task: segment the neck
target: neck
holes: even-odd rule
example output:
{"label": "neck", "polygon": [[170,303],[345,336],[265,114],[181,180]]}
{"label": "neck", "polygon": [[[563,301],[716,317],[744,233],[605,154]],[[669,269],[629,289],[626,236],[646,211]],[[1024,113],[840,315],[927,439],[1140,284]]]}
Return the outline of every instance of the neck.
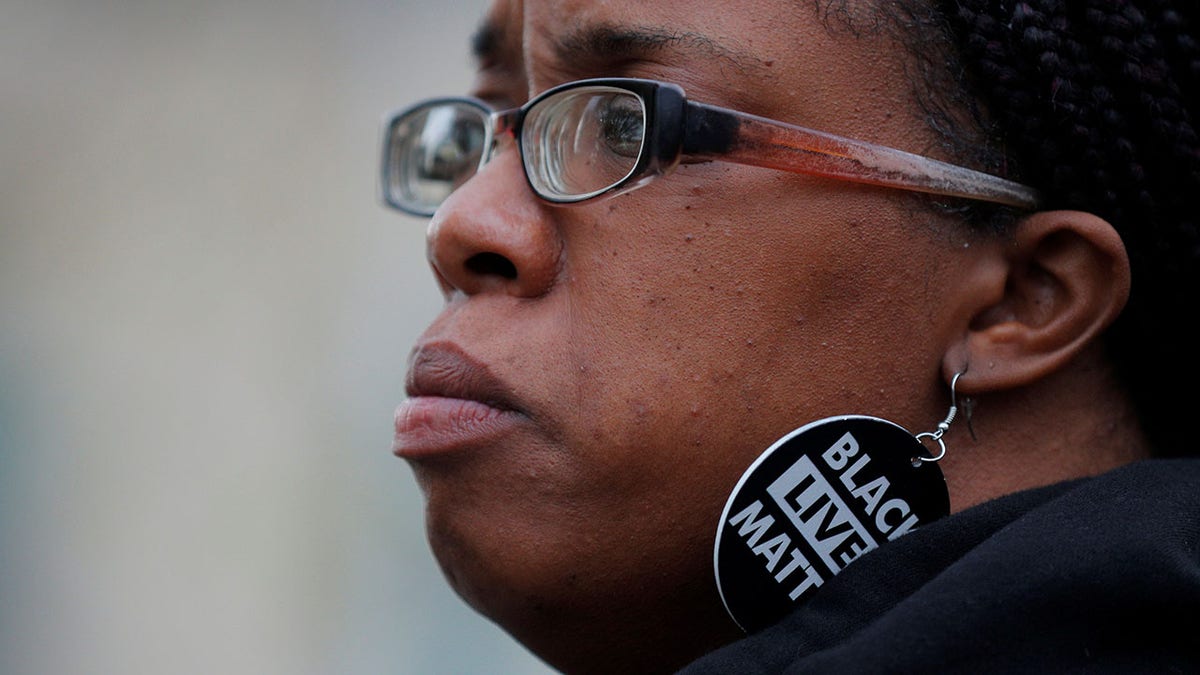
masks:
{"label": "neck", "polygon": [[1150,456],[1150,450],[1131,402],[1117,383],[1098,346],[1055,373],[1020,389],[980,396],[974,402],[970,419],[965,414],[946,437],[949,451],[942,465],[950,489],[952,510],[957,511],[1009,493],[1098,474]]}

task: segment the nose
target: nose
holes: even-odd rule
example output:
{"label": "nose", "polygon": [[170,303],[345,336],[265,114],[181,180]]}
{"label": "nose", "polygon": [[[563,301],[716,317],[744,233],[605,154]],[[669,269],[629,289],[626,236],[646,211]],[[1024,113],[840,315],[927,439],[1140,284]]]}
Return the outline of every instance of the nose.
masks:
{"label": "nose", "polygon": [[427,255],[447,299],[458,293],[472,295],[489,292],[529,298],[544,295],[552,288],[558,275],[562,246],[561,238],[550,217],[553,208],[540,201],[529,188],[522,172],[519,153],[511,147],[499,153],[444,202],[430,222],[427,233]]}

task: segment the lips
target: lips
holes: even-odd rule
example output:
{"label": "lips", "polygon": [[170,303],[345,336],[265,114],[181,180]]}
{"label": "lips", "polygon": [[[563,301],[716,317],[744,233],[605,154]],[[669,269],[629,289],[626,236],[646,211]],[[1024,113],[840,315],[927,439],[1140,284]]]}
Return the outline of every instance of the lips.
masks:
{"label": "lips", "polygon": [[393,450],[395,455],[411,460],[487,447],[528,418],[517,406],[512,391],[484,365],[470,357],[456,346],[444,344],[423,345],[415,352],[411,361],[406,384],[407,399],[395,410],[395,436]]}

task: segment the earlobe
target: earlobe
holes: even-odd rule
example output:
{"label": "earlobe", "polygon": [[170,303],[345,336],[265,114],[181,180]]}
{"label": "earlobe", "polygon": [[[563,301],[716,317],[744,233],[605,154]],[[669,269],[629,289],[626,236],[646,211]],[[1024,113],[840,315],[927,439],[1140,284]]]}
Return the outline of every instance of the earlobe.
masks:
{"label": "earlobe", "polygon": [[1124,244],[1111,224],[1087,212],[1062,210],[1036,213],[1017,223],[1009,246],[995,249],[1004,257],[1004,265],[995,268],[1004,270],[1003,292],[973,308],[963,341],[948,350],[942,368],[950,375],[965,368],[969,371],[959,384],[959,390],[969,394],[1019,387],[1039,379],[1062,367],[1096,339],[1122,310],[1129,296],[1130,266]]}

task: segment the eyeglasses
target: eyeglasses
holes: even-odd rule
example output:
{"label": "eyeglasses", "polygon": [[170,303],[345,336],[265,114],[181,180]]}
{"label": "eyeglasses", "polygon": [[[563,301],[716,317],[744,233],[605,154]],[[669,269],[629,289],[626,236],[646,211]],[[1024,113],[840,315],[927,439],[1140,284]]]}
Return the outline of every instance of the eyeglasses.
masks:
{"label": "eyeglasses", "polygon": [[393,115],[385,122],[381,174],[382,199],[389,205],[413,215],[429,216],[492,158],[499,138],[508,133],[517,141],[527,182],[537,197],[555,204],[571,204],[627,192],[671,172],[684,157],[692,161],[717,160],[1025,208],[1035,207],[1039,198],[1032,188],[1001,178],[918,155],[689,100],[677,85],[648,80],[618,78],[580,80],[549,89],[518,108],[498,112],[479,99],[458,97],[426,100]]}

